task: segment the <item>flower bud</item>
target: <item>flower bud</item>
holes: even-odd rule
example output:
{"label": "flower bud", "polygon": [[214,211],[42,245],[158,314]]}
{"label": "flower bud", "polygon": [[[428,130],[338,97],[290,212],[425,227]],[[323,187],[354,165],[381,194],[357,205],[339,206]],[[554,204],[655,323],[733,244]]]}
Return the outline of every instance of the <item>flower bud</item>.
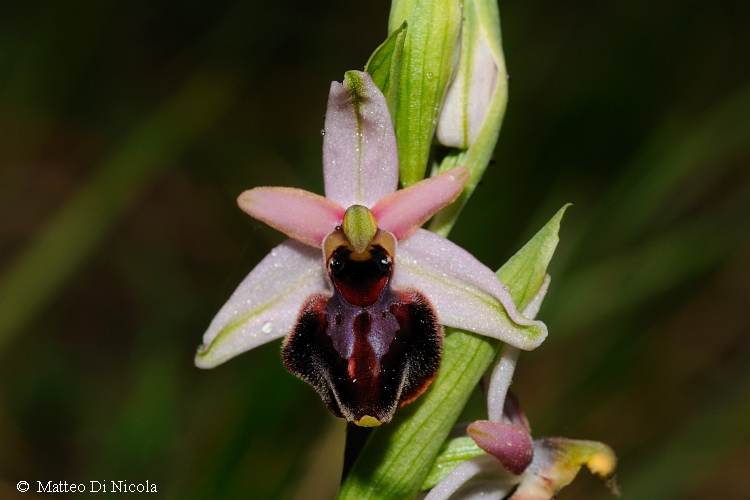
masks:
{"label": "flower bud", "polygon": [[489,127],[499,128],[498,118],[502,120],[502,114],[497,116],[496,109],[502,101],[503,112],[507,98],[507,79],[505,65],[500,41],[499,18],[494,0],[465,0],[464,5],[464,17],[462,26],[460,55],[455,75],[448,89],[440,114],[437,126],[436,137],[440,144],[459,149],[467,149],[474,143],[491,111]]}
{"label": "flower bud", "polygon": [[457,68],[441,110],[438,122],[436,138],[438,142],[452,148],[443,159],[436,173],[441,173],[456,166],[464,166],[472,172],[462,194],[454,204],[442,210],[432,220],[429,229],[443,235],[447,235],[482,176],[493,154],[505,112],[507,101],[507,76],[501,42],[499,13],[496,0],[465,0],[463,4],[463,18],[460,53]]}
{"label": "flower bud", "polygon": [[533,459],[533,446],[530,432],[522,427],[508,423],[479,420],[468,425],[467,433],[481,449],[498,459],[505,468],[514,475],[521,475]]}

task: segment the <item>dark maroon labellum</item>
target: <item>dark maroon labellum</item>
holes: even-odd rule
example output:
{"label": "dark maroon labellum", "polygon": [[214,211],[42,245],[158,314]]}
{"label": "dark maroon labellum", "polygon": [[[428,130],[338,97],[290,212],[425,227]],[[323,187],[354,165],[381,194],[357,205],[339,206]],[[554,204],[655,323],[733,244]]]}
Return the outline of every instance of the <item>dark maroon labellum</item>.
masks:
{"label": "dark maroon labellum", "polygon": [[425,391],[434,378],[439,365],[442,349],[442,331],[433,308],[421,293],[412,289],[392,290],[393,263],[388,251],[374,243],[362,254],[354,254],[346,244],[336,248],[328,258],[328,269],[334,292],[329,296],[318,294],[308,299],[291,334],[287,338],[282,349],[283,361],[288,370],[306,381],[317,391],[333,414],[362,425],[374,425],[389,422],[396,408],[412,401]]}

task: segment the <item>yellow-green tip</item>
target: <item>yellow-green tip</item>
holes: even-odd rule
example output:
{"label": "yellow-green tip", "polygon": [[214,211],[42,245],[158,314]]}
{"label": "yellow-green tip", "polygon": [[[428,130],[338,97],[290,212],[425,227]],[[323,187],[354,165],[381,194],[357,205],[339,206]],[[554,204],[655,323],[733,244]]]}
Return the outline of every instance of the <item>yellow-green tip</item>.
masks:
{"label": "yellow-green tip", "polygon": [[375,235],[378,228],[377,220],[366,206],[359,205],[353,205],[346,210],[343,221],[342,226],[343,231],[356,253],[361,253],[365,251]]}
{"label": "yellow-green tip", "polygon": [[364,427],[373,427],[381,425],[381,422],[376,418],[368,415],[364,415],[360,420],[354,422],[357,426]]}

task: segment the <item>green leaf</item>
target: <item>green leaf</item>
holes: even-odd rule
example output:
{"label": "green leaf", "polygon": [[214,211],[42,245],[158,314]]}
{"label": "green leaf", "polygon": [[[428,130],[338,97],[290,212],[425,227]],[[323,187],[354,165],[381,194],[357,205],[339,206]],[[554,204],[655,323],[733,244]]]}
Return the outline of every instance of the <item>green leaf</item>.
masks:
{"label": "green leaf", "polygon": [[456,467],[466,460],[485,454],[476,444],[473,439],[468,436],[457,437],[444,443],[429,472],[421,487],[422,490],[427,490],[435,486],[441,481]]}
{"label": "green leaf", "polygon": [[392,119],[395,120],[400,81],[402,54],[407,31],[407,24],[405,20],[400,27],[394,31],[373,53],[366,64],[365,69],[372,77],[373,81],[383,93],[387,100]]}
{"label": "green leaf", "polygon": [[405,187],[415,183],[424,178],[438,116],[450,80],[454,62],[454,57],[461,28],[461,8],[458,0],[395,0],[392,5],[388,29],[394,31],[406,20],[409,26],[403,48],[399,86],[394,123],[399,153],[401,184]]}
{"label": "green leaf", "polygon": [[[375,429],[344,481],[337,497],[339,500],[392,499],[411,499],[419,491],[444,442],[475,387],[501,347],[500,341],[449,328],[446,332],[443,358],[436,379],[426,393],[415,402],[398,411],[391,423]],[[547,266],[557,244],[559,227],[566,205],[517,253],[498,272],[498,276],[509,286],[511,295],[520,306],[536,294],[545,275]]]}

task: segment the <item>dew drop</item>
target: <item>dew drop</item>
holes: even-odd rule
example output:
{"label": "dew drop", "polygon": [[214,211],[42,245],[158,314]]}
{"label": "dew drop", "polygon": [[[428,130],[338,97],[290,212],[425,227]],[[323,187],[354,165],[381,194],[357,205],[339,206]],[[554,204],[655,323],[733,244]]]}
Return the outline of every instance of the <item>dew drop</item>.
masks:
{"label": "dew drop", "polygon": [[428,72],[426,75],[427,79],[431,79],[434,78],[434,74],[432,72]]}
{"label": "dew drop", "polygon": [[325,129],[322,129],[320,130],[321,136],[325,136]]}
{"label": "dew drop", "polygon": [[266,334],[267,334],[271,333],[273,329],[273,325],[272,322],[266,322],[262,325],[261,330],[262,332]]}
{"label": "dew drop", "polygon": [[204,344],[200,344],[197,349],[197,353],[201,353],[205,351],[206,350],[206,346]]}

